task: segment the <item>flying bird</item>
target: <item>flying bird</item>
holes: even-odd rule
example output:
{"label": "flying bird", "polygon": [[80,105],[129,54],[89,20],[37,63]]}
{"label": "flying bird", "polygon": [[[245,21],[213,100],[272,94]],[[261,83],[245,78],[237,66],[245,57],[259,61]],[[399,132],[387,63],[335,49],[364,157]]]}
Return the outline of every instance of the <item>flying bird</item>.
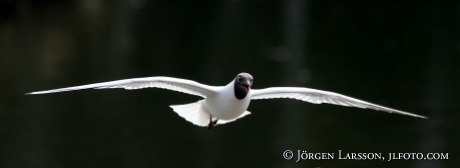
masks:
{"label": "flying bird", "polygon": [[231,82],[224,86],[211,86],[199,83],[191,80],[169,77],[156,77],[136,78],[84,85],[51,90],[32,92],[26,94],[44,94],[77,90],[90,89],[101,89],[122,88],[130,90],[134,89],[151,88],[161,88],[185,93],[202,97],[203,99],[193,103],[180,105],[171,105],[172,110],[186,120],[198,126],[207,127],[209,131],[216,125],[228,123],[237,120],[251,113],[247,110],[251,100],[282,98],[286,98],[300,100],[316,104],[327,103],[331,104],[383,111],[422,118],[427,117],[419,115],[390,108],[371,103],[332,92],[300,87],[273,87],[262,89],[252,89],[253,83],[253,77],[248,73],[239,73]]}

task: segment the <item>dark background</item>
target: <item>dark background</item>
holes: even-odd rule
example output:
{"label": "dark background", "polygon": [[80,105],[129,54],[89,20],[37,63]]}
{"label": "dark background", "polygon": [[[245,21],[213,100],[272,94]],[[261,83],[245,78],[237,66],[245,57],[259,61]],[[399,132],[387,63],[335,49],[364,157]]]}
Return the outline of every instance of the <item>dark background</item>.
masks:
{"label": "dark background", "polygon": [[[269,0],[248,1],[238,0],[206,0],[162,1],[128,0],[107,1],[99,0],[52,1],[0,0],[0,167],[249,167],[313,167],[329,168],[346,167],[425,167],[442,168],[459,167],[459,103],[460,3],[453,1],[393,1],[289,0],[285,1]],[[204,128],[195,126],[179,117],[168,106],[172,104],[184,104],[198,101],[199,97],[158,89],[126,91],[121,89],[80,91],[45,95],[24,96],[27,92],[137,77],[168,76],[190,79],[210,85],[226,85],[238,72],[250,72],[255,78],[254,88],[277,86],[299,86],[333,91],[379,104],[427,116],[428,120],[370,110],[329,105],[318,105],[292,100],[254,100],[248,110],[254,113],[235,122],[219,126],[209,132]],[[386,157],[388,152],[449,152],[449,160],[427,161],[408,160],[390,161],[377,161],[330,160],[294,162],[283,159],[282,154],[286,149],[313,152],[382,152]]]}

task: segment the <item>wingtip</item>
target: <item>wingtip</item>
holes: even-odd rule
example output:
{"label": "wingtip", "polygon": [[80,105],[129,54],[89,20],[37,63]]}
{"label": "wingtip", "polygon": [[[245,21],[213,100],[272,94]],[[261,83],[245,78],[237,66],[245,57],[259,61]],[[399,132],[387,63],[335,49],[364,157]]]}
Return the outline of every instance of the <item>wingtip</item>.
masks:
{"label": "wingtip", "polygon": [[425,119],[430,119],[428,117],[420,115],[412,115],[415,117]]}
{"label": "wingtip", "polygon": [[40,94],[40,92],[30,92],[28,93],[23,94],[25,95],[31,95]]}
{"label": "wingtip", "polygon": [[25,95],[32,95],[43,94],[45,94],[39,91],[37,92],[31,92],[23,94]]}

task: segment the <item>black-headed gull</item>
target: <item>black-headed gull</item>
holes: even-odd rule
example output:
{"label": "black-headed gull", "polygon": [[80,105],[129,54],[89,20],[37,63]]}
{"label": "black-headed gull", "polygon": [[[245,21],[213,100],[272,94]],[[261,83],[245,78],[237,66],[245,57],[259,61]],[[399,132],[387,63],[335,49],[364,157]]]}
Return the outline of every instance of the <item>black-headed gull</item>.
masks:
{"label": "black-headed gull", "polygon": [[419,115],[398,110],[374,104],[336,93],[307,88],[297,87],[274,87],[262,89],[252,89],[253,79],[252,75],[245,73],[239,73],[231,82],[225,86],[210,86],[190,80],[168,77],[157,77],[135,78],[85,85],[44,91],[31,92],[26,94],[43,94],[69,91],[87,89],[96,89],[119,88],[129,89],[156,88],[167,89],[203,97],[204,99],[194,103],[179,105],[171,105],[170,107],[180,116],[186,120],[198,126],[208,127],[209,130],[217,124],[224,124],[235,120],[250,114],[247,109],[251,100],[281,98],[287,98],[300,100],[316,104],[327,103],[331,104],[377,110],[422,118],[427,118]]}

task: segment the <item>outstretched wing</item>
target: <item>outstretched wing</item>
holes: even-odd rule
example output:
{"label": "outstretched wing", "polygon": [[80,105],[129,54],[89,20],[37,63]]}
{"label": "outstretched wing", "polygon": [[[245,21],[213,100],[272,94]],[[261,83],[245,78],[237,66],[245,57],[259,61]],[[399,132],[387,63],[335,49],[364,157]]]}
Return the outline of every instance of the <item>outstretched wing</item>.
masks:
{"label": "outstretched wing", "polygon": [[72,87],[63,88],[43,91],[32,92],[26,94],[44,94],[70,91],[88,89],[101,89],[118,88],[122,88],[130,90],[132,89],[153,88],[159,88],[171,90],[185,93],[198,96],[205,97],[216,94],[218,90],[218,87],[205,85],[194,81],[183,79],[168,77],[147,77],[145,78],[136,78],[128,79],[99,83],[85,85]]}
{"label": "outstretched wing", "polygon": [[257,90],[255,89],[251,90],[251,99],[264,99],[283,98],[287,98],[300,100],[316,104],[326,103],[345,106],[355,107],[367,109],[371,109],[381,111],[385,111],[391,113],[396,113],[416,117],[423,118],[427,117],[415,114],[394,109],[382,106],[364,101],[343,95],[332,92],[324,91],[313,89],[308,88],[290,87],[273,87],[269,88]]}

